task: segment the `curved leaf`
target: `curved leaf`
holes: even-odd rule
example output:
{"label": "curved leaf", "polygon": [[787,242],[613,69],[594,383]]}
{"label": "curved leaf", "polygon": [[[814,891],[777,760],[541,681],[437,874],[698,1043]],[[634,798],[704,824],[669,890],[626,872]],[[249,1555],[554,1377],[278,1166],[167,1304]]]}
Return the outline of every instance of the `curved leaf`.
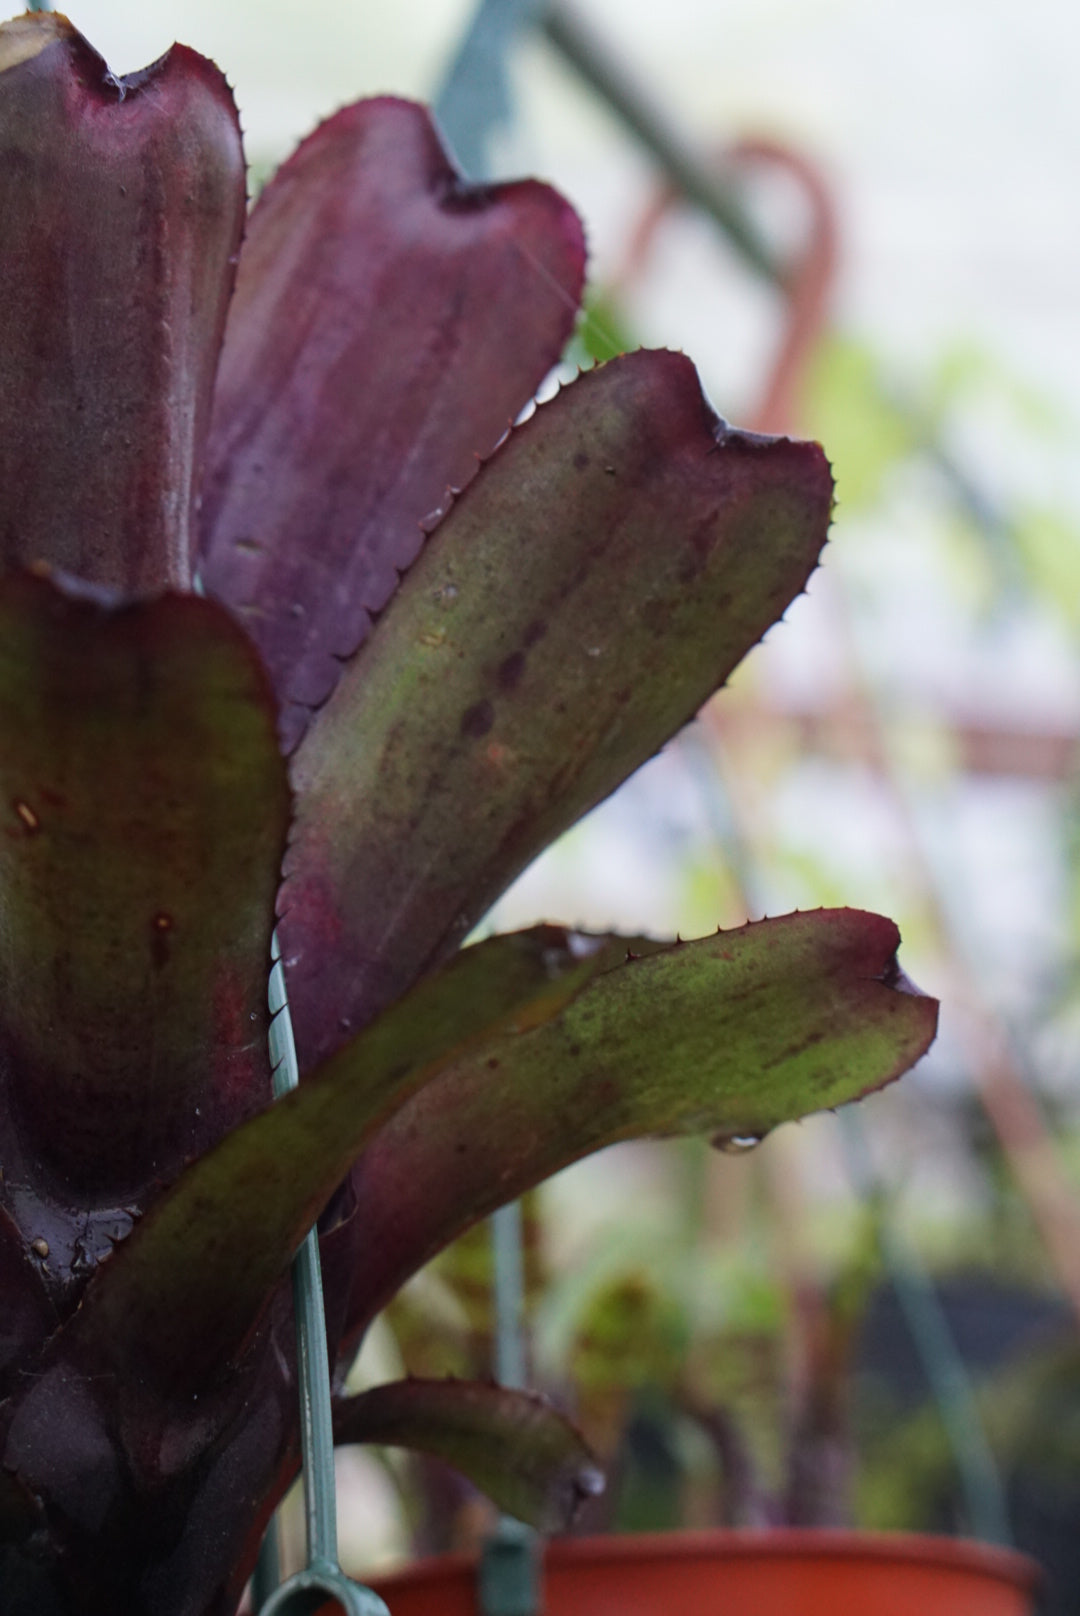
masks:
{"label": "curved leaf", "polygon": [[413,1379],[375,1386],[358,1396],[334,1400],[334,1440],[340,1444],[363,1443],[407,1448],[441,1459],[458,1469],[504,1511],[544,1532],[567,1531],[583,1503],[603,1490],[604,1480],[593,1455],[576,1429],[540,1395],[487,1383]]}
{"label": "curved leaf", "polygon": [[268,663],[283,705],[286,743],[297,740],[312,707],[324,701],[340,675],[338,657],[354,652],[422,544],[421,521],[474,474],[477,454],[489,451],[557,359],[572,328],[585,270],[582,229],[568,203],[537,182],[472,188],[455,173],[425,108],[383,97],[339,111],[304,142],[262,194],[250,221],[219,374],[202,517],[203,575],[209,591],[239,611]]}
{"label": "curved leaf", "polygon": [[297,811],[280,904],[291,1006],[302,1067],[310,1067],[455,947],[514,876],[550,841],[622,781],[688,720],[803,587],[825,539],[832,494],[827,463],[817,447],[737,433],[716,422],[689,361],[671,353],[637,353],[590,372],[544,407],[499,450],[441,524],[295,756]]}
{"label": "curved leaf", "polygon": [[226,81],[212,63],[179,45],[146,70],[119,80],[65,18],[41,13],[0,26],[0,535],[0,562],[48,563],[88,580],[137,592],[189,586],[192,504],[245,204],[244,171],[237,114]]}
{"label": "curved leaf", "polygon": [[417,1265],[472,1221],[574,1159],[622,1138],[679,1132],[756,1132],[811,1110],[841,1103],[896,1076],[922,1054],[933,1033],[936,1006],[923,996],[896,990],[896,927],[874,915],[826,911],[769,922],[614,965],[627,951],[619,938],[582,939],[547,927],[471,947],[386,1013],[297,1090],[228,1136],[159,1200],[90,1286],[73,1326],[76,1336],[116,1372],[153,1377],[174,1388],[205,1384],[241,1349],[304,1233],[365,1143],[369,1148],[353,1178],[365,1240],[350,1306],[354,1332]]}
{"label": "curved leaf", "polygon": [[410,1091],[457,1054],[553,1016],[592,974],[610,966],[620,946],[590,939],[584,943],[554,927],[542,927],[466,949],[441,973],[426,980],[302,1086],[235,1131],[188,1169],[99,1271],[74,1322],[76,1336],[124,1372],[171,1387],[202,1387],[242,1349],[298,1245],[372,1132]]}
{"label": "curved leaf", "polygon": [[[0,1035],[3,1192],[20,1221],[29,1186],[98,1206],[111,1195],[136,1198],[266,1102],[270,1089],[266,1040],[265,971],[289,803],[271,696],[254,650],[222,608],[188,595],[119,607],[63,591],[42,577],[17,574],[0,581]],[[45,1270],[54,1280],[77,1256],[60,1248],[48,1250]],[[70,1213],[71,1241],[85,1234],[86,1212]],[[27,1239],[45,1232],[30,1224]]]}
{"label": "curved leaf", "polygon": [[825,910],[767,920],[665,950],[601,975],[551,1023],[491,1051],[488,1059],[460,1062],[412,1097],[376,1136],[352,1174],[357,1227],[363,1230],[346,1335],[354,1338],[411,1274],[469,1225],[580,1157],[625,1138],[710,1133],[720,1142],[757,1139],[782,1122],[851,1101],[899,1076],[924,1053],[935,1035],[937,1002],[914,991],[896,969],[897,928],[883,917],[852,910]]}

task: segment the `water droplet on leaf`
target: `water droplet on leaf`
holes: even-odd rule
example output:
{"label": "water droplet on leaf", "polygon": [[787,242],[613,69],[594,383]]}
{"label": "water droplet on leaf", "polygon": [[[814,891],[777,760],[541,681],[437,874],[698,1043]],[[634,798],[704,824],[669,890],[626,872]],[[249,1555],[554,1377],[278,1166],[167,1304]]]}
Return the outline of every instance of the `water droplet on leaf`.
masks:
{"label": "water droplet on leaf", "polygon": [[718,1133],[710,1141],[711,1147],[723,1153],[737,1155],[745,1154],[759,1145],[765,1135],[759,1134],[752,1134]]}
{"label": "water droplet on leaf", "polygon": [[32,1249],[40,1258],[45,1259],[49,1256],[50,1250],[48,1242],[44,1238],[38,1237],[31,1242]]}
{"label": "water droplet on leaf", "polygon": [[598,1468],[594,1466],[582,1466],[575,1475],[573,1484],[575,1491],[582,1500],[599,1496],[606,1490],[606,1479],[604,1473]]}

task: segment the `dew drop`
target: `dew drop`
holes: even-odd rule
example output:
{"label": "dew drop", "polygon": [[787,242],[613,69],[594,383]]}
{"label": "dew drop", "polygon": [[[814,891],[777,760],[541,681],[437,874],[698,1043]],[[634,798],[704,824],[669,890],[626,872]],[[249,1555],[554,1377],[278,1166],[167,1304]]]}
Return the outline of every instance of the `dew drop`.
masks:
{"label": "dew drop", "polygon": [[606,1477],[600,1469],[594,1466],[582,1466],[576,1473],[573,1479],[574,1490],[581,1500],[600,1496],[606,1489]]}
{"label": "dew drop", "polygon": [[48,1242],[44,1238],[38,1237],[31,1242],[32,1249],[40,1258],[45,1259],[49,1257],[50,1249]]}
{"label": "dew drop", "polygon": [[723,1153],[737,1155],[745,1154],[758,1146],[764,1136],[760,1134],[748,1134],[718,1133],[710,1141],[711,1147]]}

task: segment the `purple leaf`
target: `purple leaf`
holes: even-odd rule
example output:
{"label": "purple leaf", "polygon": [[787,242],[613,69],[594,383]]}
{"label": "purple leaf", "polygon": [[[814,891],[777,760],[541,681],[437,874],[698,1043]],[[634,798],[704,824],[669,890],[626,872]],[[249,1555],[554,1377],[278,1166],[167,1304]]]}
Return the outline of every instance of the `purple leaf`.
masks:
{"label": "purple leaf", "polygon": [[226,81],[211,62],[178,45],[147,70],[119,80],[63,16],[38,13],[0,28],[0,324],[4,334],[0,384],[0,563],[44,562],[90,581],[141,593],[191,585],[192,505],[209,414],[210,395],[244,216],[244,172],[237,115]]}
{"label": "purple leaf", "polygon": [[[149,1189],[266,1102],[269,1095],[265,982],[275,893],[288,813],[288,793],[276,740],[273,700],[254,650],[222,608],[188,595],[120,606],[65,592],[42,577],[14,573],[0,583],[0,1101],[3,1194],[29,1240],[44,1235],[49,1248],[41,1267],[52,1285],[86,1277],[86,1230],[113,1198],[144,1202]],[[54,1221],[45,1229],[38,1221],[53,1198],[95,1209],[70,1214],[67,1250]]]}
{"label": "purple leaf", "polygon": [[458,1469],[504,1511],[544,1532],[567,1531],[583,1503],[603,1490],[603,1476],[585,1442],[573,1426],[538,1394],[489,1384],[460,1381],[411,1379],[378,1386],[359,1395],[334,1401],[334,1440],[339,1444],[365,1443],[408,1448],[440,1459]]}
{"label": "purple leaf", "polygon": [[310,1067],[455,947],[515,875],[556,836],[612,790],[688,720],[802,589],[825,540],[833,491],[827,463],[817,446],[749,436],[716,422],[688,359],[642,351],[589,373],[543,408],[494,455],[439,527],[294,757],[297,808],[280,905],[291,1002],[302,1067]]}
{"label": "purple leaf", "polygon": [[56,1316],[35,1263],[41,1261],[9,1215],[0,1207],[0,1297],[3,1305],[0,1311],[0,1396],[4,1396],[12,1370],[17,1370],[24,1358],[37,1351],[56,1324]]}
{"label": "purple leaf", "polygon": [[557,359],[573,325],[585,269],[580,221],[558,194],[536,182],[470,187],[455,173],[424,108],[386,97],[346,108],[314,131],[265,189],[252,215],[228,324],[215,405],[203,510],[203,575],[209,591],[237,611],[265,656],[285,711],[285,737],[290,746],[339,677],[338,658],[354,651],[422,545],[421,521],[444,501],[448,485],[464,485]]}

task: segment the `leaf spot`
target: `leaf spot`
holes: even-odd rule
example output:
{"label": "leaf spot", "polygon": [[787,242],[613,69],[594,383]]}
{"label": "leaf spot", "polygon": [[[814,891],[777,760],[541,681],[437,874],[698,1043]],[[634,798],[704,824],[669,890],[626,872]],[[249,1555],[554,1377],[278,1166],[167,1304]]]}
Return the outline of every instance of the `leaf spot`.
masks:
{"label": "leaf spot", "polygon": [[465,736],[478,739],[489,732],[494,723],[495,715],[492,703],[485,698],[468,708],[462,716],[461,725],[461,733]]}
{"label": "leaf spot", "polygon": [[524,671],[526,658],[523,651],[515,651],[504,660],[499,668],[497,678],[501,689],[508,691],[513,690],[519,683]]}

